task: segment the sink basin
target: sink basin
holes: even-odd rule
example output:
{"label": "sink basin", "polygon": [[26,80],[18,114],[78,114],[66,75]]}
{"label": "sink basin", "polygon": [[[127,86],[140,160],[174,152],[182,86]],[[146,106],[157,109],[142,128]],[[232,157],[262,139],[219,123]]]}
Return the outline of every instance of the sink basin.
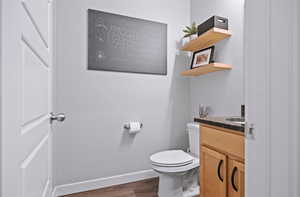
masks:
{"label": "sink basin", "polygon": [[245,124],[245,118],[241,117],[229,117],[231,118],[227,118],[224,120],[229,121],[235,123],[241,124]]}

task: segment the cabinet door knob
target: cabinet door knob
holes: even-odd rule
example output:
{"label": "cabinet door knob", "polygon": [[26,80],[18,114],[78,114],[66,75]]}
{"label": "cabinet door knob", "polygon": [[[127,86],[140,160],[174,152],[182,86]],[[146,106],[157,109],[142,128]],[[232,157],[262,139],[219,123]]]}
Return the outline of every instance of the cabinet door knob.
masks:
{"label": "cabinet door knob", "polygon": [[233,188],[237,193],[238,191],[238,189],[235,184],[235,175],[238,169],[239,168],[235,167],[234,168],[232,172],[231,179],[231,183]]}
{"label": "cabinet door knob", "polygon": [[221,182],[223,182],[223,178],[221,176],[221,172],[220,174],[222,163],[223,165],[223,160],[219,160],[221,161],[219,162],[217,171],[218,177],[219,178]]}

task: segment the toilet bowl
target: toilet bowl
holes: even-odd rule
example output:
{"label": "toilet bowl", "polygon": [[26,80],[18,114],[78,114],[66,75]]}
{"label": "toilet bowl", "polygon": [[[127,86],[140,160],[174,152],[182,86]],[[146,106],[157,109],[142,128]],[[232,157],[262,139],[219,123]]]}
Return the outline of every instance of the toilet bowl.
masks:
{"label": "toilet bowl", "polygon": [[160,152],[153,154],[150,158],[152,169],[159,173],[159,191],[158,193],[159,197],[191,197],[199,195],[200,189],[199,190],[198,169],[200,164],[199,155],[199,124],[195,123],[187,123],[187,129],[189,137],[189,148],[190,152],[188,153],[181,150],[169,150]]}

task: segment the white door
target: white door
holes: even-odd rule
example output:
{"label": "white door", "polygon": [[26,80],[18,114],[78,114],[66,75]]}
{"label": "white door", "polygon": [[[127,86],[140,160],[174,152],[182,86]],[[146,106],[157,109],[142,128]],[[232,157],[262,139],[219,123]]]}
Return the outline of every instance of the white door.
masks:
{"label": "white door", "polygon": [[246,118],[249,124],[253,123],[253,128],[254,136],[249,136],[246,141],[246,197],[299,197],[300,193],[296,190],[299,186],[299,152],[299,130],[299,76],[299,25],[300,21],[299,16],[299,0],[246,0],[245,11],[245,65],[246,87]]}
{"label": "white door", "polygon": [[51,1],[47,0],[2,0],[1,3],[1,135],[1,197],[46,197],[50,196],[52,186],[51,181],[51,125],[50,127],[51,97],[51,48],[51,28]]}

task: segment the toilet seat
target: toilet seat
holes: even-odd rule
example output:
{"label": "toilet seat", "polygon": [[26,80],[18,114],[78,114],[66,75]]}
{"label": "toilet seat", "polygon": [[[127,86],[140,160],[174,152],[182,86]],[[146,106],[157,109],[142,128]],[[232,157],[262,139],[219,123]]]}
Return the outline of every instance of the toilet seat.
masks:
{"label": "toilet seat", "polygon": [[186,172],[193,169],[198,168],[200,165],[199,159],[198,158],[194,158],[192,162],[192,163],[182,166],[174,167],[168,167],[153,165],[152,163],[152,169],[160,173],[168,173],[166,174],[171,173],[169,174],[176,173],[181,173]]}
{"label": "toilet seat", "polygon": [[150,159],[152,163],[152,165],[163,167],[179,167],[191,164],[195,158],[181,150],[167,150],[169,151],[165,151],[154,154],[150,157]]}

